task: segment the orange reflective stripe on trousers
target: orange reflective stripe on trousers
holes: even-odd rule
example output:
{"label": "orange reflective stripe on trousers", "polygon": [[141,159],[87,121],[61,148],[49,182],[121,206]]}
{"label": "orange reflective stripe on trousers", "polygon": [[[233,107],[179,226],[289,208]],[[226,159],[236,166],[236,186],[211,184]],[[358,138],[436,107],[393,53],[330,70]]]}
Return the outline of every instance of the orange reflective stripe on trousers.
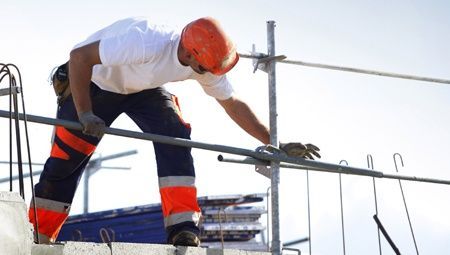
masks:
{"label": "orange reflective stripe on trousers", "polygon": [[[47,236],[51,241],[55,241],[59,232],[61,228],[68,216],[68,213],[57,212],[53,211],[47,209],[37,208],[37,214],[39,226],[38,234]],[[29,218],[31,223],[35,226],[35,220],[34,209],[30,207],[29,214]]]}
{"label": "orange reflective stripe on trousers", "polygon": [[[95,151],[96,147],[88,142],[76,136],[69,131],[65,128],[57,125],[55,134],[62,142],[70,147],[75,150],[85,155],[91,155]],[[55,142],[51,152],[51,156],[64,159],[70,159],[66,152],[64,152]]]}
{"label": "orange reflective stripe on trousers", "polygon": [[162,203],[162,209],[164,217],[174,214],[192,211],[196,212],[200,211],[197,201],[197,193],[195,187],[166,187],[164,188],[160,188],[161,199]]}

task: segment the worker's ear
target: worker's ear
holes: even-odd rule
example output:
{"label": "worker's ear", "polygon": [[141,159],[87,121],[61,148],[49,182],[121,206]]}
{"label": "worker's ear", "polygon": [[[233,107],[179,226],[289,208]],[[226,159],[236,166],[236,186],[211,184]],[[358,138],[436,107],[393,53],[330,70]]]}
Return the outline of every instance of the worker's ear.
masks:
{"label": "worker's ear", "polygon": [[71,91],[69,85],[68,63],[67,61],[66,63],[58,67],[54,73],[52,75],[52,79],[51,83],[54,89],[57,99],[58,105],[61,105],[64,100],[71,94]]}

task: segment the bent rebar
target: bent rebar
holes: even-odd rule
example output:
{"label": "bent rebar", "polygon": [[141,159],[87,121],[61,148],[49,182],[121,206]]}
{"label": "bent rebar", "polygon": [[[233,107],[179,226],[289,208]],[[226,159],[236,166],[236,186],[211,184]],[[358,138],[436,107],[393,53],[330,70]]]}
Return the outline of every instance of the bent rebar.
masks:
{"label": "bent rebar", "polygon": [[[375,215],[377,218],[378,214],[378,205],[376,187],[376,182],[374,177],[372,178],[373,184],[373,188],[375,207]],[[367,156],[367,160],[368,168],[373,169],[374,169],[373,159],[372,155],[368,154]],[[378,239],[379,251],[380,255],[382,254],[381,241],[380,235],[380,231],[379,224],[377,230]]]}
{"label": "bent rebar", "polygon": [[[405,209],[409,225],[415,248],[416,252],[417,255],[419,255],[418,247],[417,244],[413,229],[410,217],[409,212],[406,201],[405,195],[404,193],[402,184],[400,180],[398,180],[401,193]],[[393,156],[395,167],[397,173],[399,172],[397,164],[397,160],[396,156],[397,156],[401,159],[400,160],[402,167],[404,167],[403,159],[400,153],[394,153]]]}

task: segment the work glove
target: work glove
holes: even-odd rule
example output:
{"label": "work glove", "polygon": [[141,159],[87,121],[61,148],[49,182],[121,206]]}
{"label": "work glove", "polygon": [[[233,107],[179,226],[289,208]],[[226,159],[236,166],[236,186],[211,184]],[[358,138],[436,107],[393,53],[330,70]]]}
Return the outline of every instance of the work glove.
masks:
{"label": "work glove", "polygon": [[94,115],[92,111],[88,111],[88,112],[81,113],[79,116],[79,120],[83,128],[82,132],[87,135],[90,135],[98,138],[99,140],[102,137],[105,131],[105,123],[102,119],[95,115]]}
{"label": "work glove", "polygon": [[289,156],[294,157],[300,157],[314,160],[314,156],[317,158],[321,158],[320,154],[317,152],[321,150],[316,146],[312,144],[307,144],[303,145],[302,143],[298,142],[286,143],[282,143],[280,142],[279,148]]}
{"label": "work glove", "polygon": [[263,151],[274,153],[274,152],[283,153],[291,157],[298,157],[315,160],[314,159],[313,155],[317,158],[321,158],[320,154],[317,152],[321,150],[316,146],[312,144],[308,144],[304,145],[302,143],[298,142],[295,142],[291,143],[281,143],[279,144],[279,148],[275,147],[272,145],[267,145],[259,147],[255,150],[258,152],[265,152]]}

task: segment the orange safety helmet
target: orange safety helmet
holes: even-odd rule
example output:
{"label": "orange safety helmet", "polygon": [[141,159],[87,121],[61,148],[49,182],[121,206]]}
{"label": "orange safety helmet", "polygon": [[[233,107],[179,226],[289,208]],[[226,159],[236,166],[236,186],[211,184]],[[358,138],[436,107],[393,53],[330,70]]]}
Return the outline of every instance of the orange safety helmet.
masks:
{"label": "orange safety helmet", "polygon": [[239,56],[233,43],[224,32],[217,21],[210,17],[205,17],[196,20],[186,25],[181,34],[181,43],[184,48],[193,55],[200,65],[208,71],[216,75],[222,75],[232,69],[239,59]]}

